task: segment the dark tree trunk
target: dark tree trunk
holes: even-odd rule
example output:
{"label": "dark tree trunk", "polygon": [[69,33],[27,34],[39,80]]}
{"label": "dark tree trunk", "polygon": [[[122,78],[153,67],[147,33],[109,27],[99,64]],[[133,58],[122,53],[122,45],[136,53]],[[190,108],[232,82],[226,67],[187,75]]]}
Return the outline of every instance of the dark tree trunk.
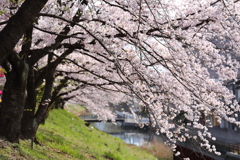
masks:
{"label": "dark tree trunk", "polygon": [[34,137],[30,137],[34,139],[38,128],[40,124],[44,123],[45,119],[46,119],[49,112],[49,104],[51,97],[53,85],[54,79],[53,73],[50,73],[50,74],[46,80],[46,83],[43,96],[41,101],[38,107],[38,109],[34,117],[33,122],[33,128]]}
{"label": "dark tree trunk", "polygon": [[2,104],[0,112],[0,135],[4,137],[11,142],[17,142],[19,141],[19,137],[21,120],[24,108],[26,94],[25,94],[27,82],[28,72],[28,66],[25,62],[21,61],[18,61],[17,65],[13,65],[12,67],[12,71],[8,72],[6,75],[7,80],[3,91]]}
{"label": "dark tree trunk", "polygon": [[[28,132],[30,132],[31,133],[27,135],[27,138],[31,139],[35,139],[36,135],[36,133],[40,124],[44,122],[48,114],[49,110],[49,104],[52,94],[53,85],[54,79],[54,74],[53,70],[50,69],[50,65],[49,65],[53,57],[53,55],[48,55],[48,64],[49,70],[48,75],[46,79],[46,83],[44,88],[44,92],[40,103],[38,107],[37,111],[33,118],[33,122],[32,120],[31,123],[28,124]],[[33,86],[36,87],[36,85]],[[36,82],[31,82],[34,83]]]}
{"label": "dark tree trunk", "polygon": [[[36,113],[34,116],[33,120],[30,120],[32,115],[30,112],[25,114],[25,113],[23,114],[29,117],[25,117],[24,115],[24,118],[22,122],[24,125],[22,129],[22,133],[24,137],[24,138],[33,139],[34,139],[38,128],[40,124],[44,123],[50,110],[50,103],[52,98],[52,94],[54,78],[54,71],[58,64],[62,62],[62,60],[61,58],[52,63],[51,60],[52,62],[53,55],[49,54],[48,57],[48,64],[45,69],[45,70],[41,72],[44,76],[41,78],[40,79],[43,79],[43,77],[47,77],[43,96],[39,105]],[[69,49],[63,54],[63,58],[64,57],[70,54],[75,49]],[[34,87],[38,87],[41,84],[40,81],[38,81],[39,83],[36,82],[37,80],[34,82],[29,82],[31,83],[35,83]],[[31,102],[32,106],[25,106],[29,108],[34,107],[32,103]],[[35,79],[39,79],[37,76],[35,74]],[[27,102],[26,105],[29,105],[29,102]]]}
{"label": "dark tree trunk", "polygon": [[11,17],[8,23],[0,33],[0,66],[2,63],[12,51],[15,46],[19,40],[26,31],[34,22],[39,13],[43,7],[44,7],[48,0],[25,0],[25,1],[14,16]]}
{"label": "dark tree trunk", "polygon": [[35,82],[34,71],[35,70],[31,69],[29,71],[27,87],[27,96],[25,105],[24,110],[24,111],[21,123],[21,134],[22,138],[26,139],[30,139],[36,136],[33,130],[33,120],[35,111],[36,101],[36,97]]}

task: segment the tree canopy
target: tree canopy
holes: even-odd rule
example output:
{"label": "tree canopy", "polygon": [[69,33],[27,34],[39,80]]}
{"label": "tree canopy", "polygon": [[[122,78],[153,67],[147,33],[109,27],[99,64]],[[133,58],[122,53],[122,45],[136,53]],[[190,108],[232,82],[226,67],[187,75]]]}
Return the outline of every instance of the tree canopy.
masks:
{"label": "tree canopy", "polygon": [[[157,134],[166,134],[174,150],[176,141],[185,141],[189,139],[195,140],[209,151],[219,154],[209,143],[209,139],[215,139],[208,130],[207,126],[203,125],[199,120],[203,115],[214,114],[220,123],[222,119],[238,125],[237,114],[240,110],[239,106],[232,93],[223,83],[228,80],[236,81],[239,67],[239,11],[240,5],[239,0],[201,0],[197,1],[187,0],[182,1],[176,0],[69,0],[22,0],[16,1],[0,0],[1,7],[0,14],[0,63],[6,71],[6,82],[4,87],[0,117],[0,135],[5,136],[9,141],[18,142],[20,132],[26,138],[35,137],[38,126],[43,123],[50,109],[64,104],[67,100],[72,99],[86,106],[102,120],[113,119],[115,115],[106,107],[109,102],[120,102],[123,95],[138,98],[141,102],[142,107],[147,111],[152,127],[157,128]],[[187,124],[177,122],[183,115],[186,120]]]}

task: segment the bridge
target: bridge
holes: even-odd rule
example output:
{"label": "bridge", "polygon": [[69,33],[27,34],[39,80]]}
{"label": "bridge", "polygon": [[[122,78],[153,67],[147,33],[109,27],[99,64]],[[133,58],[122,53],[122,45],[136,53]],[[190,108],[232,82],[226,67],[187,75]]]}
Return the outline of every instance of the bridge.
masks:
{"label": "bridge", "polygon": [[[116,111],[117,117],[115,119],[116,122],[122,122],[124,126],[132,126],[136,125],[135,126],[139,124],[140,123],[149,123],[149,119],[147,118],[143,118],[138,116],[134,117],[134,115],[128,112],[124,112]],[[102,121],[98,119],[97,116],[96,116],[92,114],[85,114],[87,115],[80,116],[80,118],[87,122],[100,122]],[[111,120],[109,120],[106,122],[111,122]]]}
{"label": "bridge", "polygon": [[[102,120],[99,120],[96,115],[91,114],[88,114],[80,116],[81,119],[87,122],[102,122]],[[125,121],[124,120],[124,117],[123,117],[119,115],[117,115],[117,117],[115,119],[116,122],[120,121],[121,122]],[[111,120],[107,120],[107,122],[111,122]]]}

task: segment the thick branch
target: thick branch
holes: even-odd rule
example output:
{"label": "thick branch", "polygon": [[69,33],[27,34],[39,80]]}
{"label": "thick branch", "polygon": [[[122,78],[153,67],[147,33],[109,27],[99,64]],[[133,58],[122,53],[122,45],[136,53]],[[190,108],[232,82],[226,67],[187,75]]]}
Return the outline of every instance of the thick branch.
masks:
{"label": "thick branch", "polygon": [[3,62],[13,49],[19,40],[29,27],[30,26],[34,23],[35,19],[48,0],[26,0],[22,5],[15,15],[11,17],[8,23],[0,33],[0,65]]}

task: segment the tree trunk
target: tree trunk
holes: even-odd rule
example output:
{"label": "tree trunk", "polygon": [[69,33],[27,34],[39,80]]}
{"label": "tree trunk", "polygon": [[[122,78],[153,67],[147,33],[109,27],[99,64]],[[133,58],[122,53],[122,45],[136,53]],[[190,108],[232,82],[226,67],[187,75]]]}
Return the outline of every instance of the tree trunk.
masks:
{"label": "tree trunk", "polygon": [[32,131],[34,134],[32,138],[30,139],[35,138],[35,137],[37,130],[40,124],[44,123],[44,122],[46,119],[49,112],[49,104],[51,97],[53,85],[54,79],[53,73],[50,73],[50,74],[46,80],[46,83],[43,96],[41,101],[38,107],[38,109],[34,117],[33,122],[33,126]]}
{"label": "tree trunk", "polygon": [[19,40],[29,27],[30,26],[34,23],[35,19],[38,15],[42,8],[44,7],[48,0],[25,0],[25,1],[19,9],[15,15],[10,18],[8,23],[0,33],[0,66],[2,63],[12,51],[15,46]]}
{"label": "tree trunk", "polygon": [[35,111],[36,101],[36,96],[35,83],[34,70],[30,68],[29,73],[27,85],[27,96],[25,105],[24,110],[24,111],[21,123],[21,136],[26,139],[30,139],[33,137],[35,137],[35,134],[33,130],[33,120]]}
{"label": "tree trunk", "polygon": [[24,108],[26,94],[25,94],[27,82],[28,72],[28,66],[25,62],[21,61],[19,61],[16,66],[13,65],[12,71],[8,72],[6,75],[6,79],[7,79],[6,83],[4,87],[2,101],[2,106],[0,112],[0,135],[4,137],[11,142],[19,142],[19,137],[21,121],[22,116]]}

